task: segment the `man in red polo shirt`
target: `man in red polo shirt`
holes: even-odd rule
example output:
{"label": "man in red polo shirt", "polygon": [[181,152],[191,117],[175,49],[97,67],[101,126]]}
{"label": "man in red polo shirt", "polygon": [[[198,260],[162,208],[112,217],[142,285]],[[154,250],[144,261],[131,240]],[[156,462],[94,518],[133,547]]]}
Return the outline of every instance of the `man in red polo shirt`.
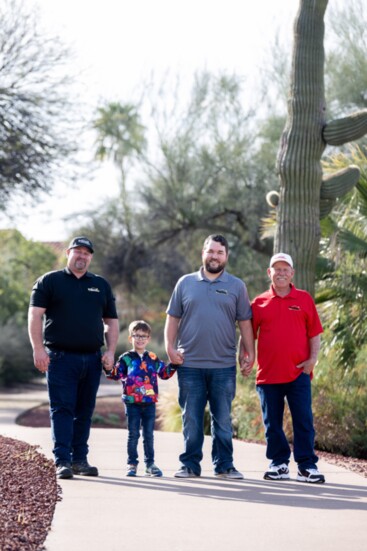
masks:
{"label": "man in red polo shirt", "polygon": [[[305,291],[297,289],[292,283],[294,272],[292,259],[287,253],[278,253],[271,258],[268,273],[271,283],[270,289],[253,300],[252,305],[254,335],[257,340],[257,367],[256,386],[261,405],[267,445],[266,457],[271,460],[269,470],[264,473],[264,479],[273,480],[282,480],[290,478],[288,465],[290,460],[291,450],[283,429],[283,419],[285,400],[288,404],[292,418],[294,458],[298,465],[297,481],[313,483],[322,483],[326,480],[316,467],[318,459],[314,452],[314,432],[312,410],[311,387],[312,372],[317,361],[320,344],[320,335],[323,331],[314,302],[310,294]],[[245,375],[249,375],[249,366],[242,361],[245,355],[241,344],[240,353],[241,372]]]}

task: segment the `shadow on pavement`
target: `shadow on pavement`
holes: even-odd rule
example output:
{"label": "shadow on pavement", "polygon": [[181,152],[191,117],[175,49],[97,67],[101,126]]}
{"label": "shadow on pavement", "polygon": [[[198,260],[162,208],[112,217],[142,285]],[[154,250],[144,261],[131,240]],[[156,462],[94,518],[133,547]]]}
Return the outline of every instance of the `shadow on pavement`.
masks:
{"label": "shadow on pavement", "polygon": [[[173,492],[182,496],[229,501],[244,501],[254,503],[265,503],[269,505],[289,506],[304,508],[338,510],[367,510],[367,503],[358,502],[367,496],[367,488],[362,486],[339,484],[311,485],[288,481],[284,481],[279,484],[265,481],[247,480],[232,482],[226,482],[203,477],[198,480],[177,480],[171,481],[165,477],[157,479],[145,477],[138,477],[131,479],[103,476],[98,476],[92,483],[125,487],[131,487],[158,492]],[[72,483],[86,482],[90,483],[92,479],[75,478]]]}

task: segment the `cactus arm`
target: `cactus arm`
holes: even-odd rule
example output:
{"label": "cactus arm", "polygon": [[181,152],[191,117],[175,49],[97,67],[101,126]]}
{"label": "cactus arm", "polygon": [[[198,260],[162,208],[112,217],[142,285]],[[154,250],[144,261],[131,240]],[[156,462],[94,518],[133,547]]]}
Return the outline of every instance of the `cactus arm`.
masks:
{"label": "cactus arm", "polygon": [[360,170],[358,166],[354,165],[351,165],[332,174],[324,176],[320,190],[320,219],[325,218],[331,211],[336,203],[336,199],[345,195],[357,184],[360,177]]}
{"label": "cactus arm", "polygon": [[338,146],[358,139],[364,136],[367,132],[367,109],[365,109],[351,114],[348,116],[340,119],[336,119],[326,124],[323,129],[323,140],[329,145]]}
{"label": "cactus arm", "polygon": [[320,199],[335,199],[343,196],[351,190],[357,183],[360,177],[360,170],[358,166],[354,165],[350,165],[334,173],[324,176],[323,179],[320,191]]}

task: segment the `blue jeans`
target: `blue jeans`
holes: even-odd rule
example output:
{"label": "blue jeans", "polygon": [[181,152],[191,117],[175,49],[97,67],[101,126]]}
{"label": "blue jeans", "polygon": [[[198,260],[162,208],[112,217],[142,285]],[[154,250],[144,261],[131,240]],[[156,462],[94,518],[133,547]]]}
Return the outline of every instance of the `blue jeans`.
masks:
{"label": "blue jeans", "polygon": [[224,368],[193,368],[180,366],[177,371],[179,388],[179,403],[182,413],[184,444],[184,452],[178,457],[183,465],[189,468],[198,475],[202,474],[200,463],[203,457],[202,448],[204,440],[204,415],[205,407],[208,401],[211,419],[212,451],[212,460],[215,472],[219,473],[233,467],[233,454],[231,408],[236,389],[236,367]]}
{"label": "blue jeans", "polygon": [[52,436],[54,443],[53,451],[56,464],[63,462],[79,462],[87,459],[91,420],[95,405],[102,370],[101,363],[101,353],[72,353],[64,351],[48,351],[50,362],[47,374],[48,391],[49,395]]}
{"label": "blue jeans", "polygon": [[266,457],[271,460],[271,467],[284,463],[289,464],[291,450],[283,429],[283,422],[284,408],[286,399],[291,413],[293,428],[293,448],[294,458],[300,468],[315,468],[318,459],[314,452],[314,439],[315,433],[313,423],[312,407],[311,384],[310,376],[302,373],[297,379],[289,383],[279,384],[261,384],[256,387],[260,400],[267,444]]}
{"label": "blue jeans", "polygon": [[127,450],[128,454],[127,463],[130,465],[136,465],[139,463],[138,458],[138,442],[140,435],[140,428],[142,428],[144,455],[144,460],[146,465],[149,466],[154,463],[154,429],[156,413],[156,403],[144,403],[142,404],[125,404],[128,427],[128,437]]}

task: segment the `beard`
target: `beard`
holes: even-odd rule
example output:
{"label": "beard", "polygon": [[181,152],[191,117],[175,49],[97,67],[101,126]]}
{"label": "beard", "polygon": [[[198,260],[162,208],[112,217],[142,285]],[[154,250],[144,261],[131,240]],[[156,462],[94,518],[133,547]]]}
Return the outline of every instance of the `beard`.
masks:
{"label": "beard", "polygon": [[85,260],[81,259],[76,259],[74,263],[74,269],[76,269],[78,271],[82,271],[86,269],[86,264],[87,264]]}
{"label": "beard", "polygon": [[[211,260],[205,262],[205,267],[206,271],[210,273],[217,274],[223,271],[225,267],[226,263],[226,262],[223,263],[215,262]],[[215,265],[211,265],[212,262]]]}

